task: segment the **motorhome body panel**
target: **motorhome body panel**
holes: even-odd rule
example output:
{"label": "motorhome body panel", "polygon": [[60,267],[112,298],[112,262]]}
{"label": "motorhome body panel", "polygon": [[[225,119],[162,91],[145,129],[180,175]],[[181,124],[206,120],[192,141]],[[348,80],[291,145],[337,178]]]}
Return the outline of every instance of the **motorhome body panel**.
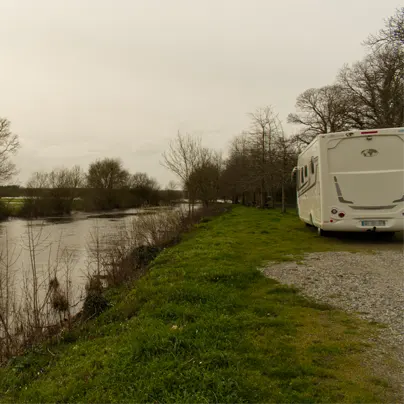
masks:
{"label": "motorhome body panel", "polygon": [[321,219],[320,198],[319,157],[319,141],[315,141],[299,156],[299,164],[297,172],[297,184],[298,206],[299,215],[302,220],[310,224],[320,223]]}
{"label": "motorhome body panel", "polygon": [[[316,177],[318,183],[311,194],[298,193],[299,214],[302,220],[310,224],[310,218],[314,218],[314,225],[325,230],[344,231],[362,231],[376,228],[379,231],[396,231],[403,230],[404,222],[404,129],[381,130],[376,134],[364,134],[357,132],[349,134],[341,133],[319,136],[315,142],[317,149],[310,146],[299,156],[298,165],[299,169],[316,154],[318,167]],[[316,153],[311,152],[316,149]]]}

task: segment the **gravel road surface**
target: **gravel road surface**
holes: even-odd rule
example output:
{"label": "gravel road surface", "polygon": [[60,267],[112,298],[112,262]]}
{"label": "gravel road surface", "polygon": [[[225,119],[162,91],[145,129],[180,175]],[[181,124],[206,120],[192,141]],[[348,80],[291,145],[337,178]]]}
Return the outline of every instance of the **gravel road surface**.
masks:
{"label": "gravel road surface", "polygon": [[307,254],[302,263],[288,262],[277,264],[270,264],[262,270],[266,276],[288,285],[292,285],[301,290],[302,294],[312,298],[317,301],[330,304],[345,311],[354,313],[363,319],[383,323],[387,326],[381,331],[377,351],[383,356],[384,349],[388,348],[395,356],[399,363],[400,371],[392,371],[391,380],[395,380],[404,390],[404,375],[402,371],[404,366],[404,250],[396,248],[391,250],[385,249],[367,253],[331,252]]}

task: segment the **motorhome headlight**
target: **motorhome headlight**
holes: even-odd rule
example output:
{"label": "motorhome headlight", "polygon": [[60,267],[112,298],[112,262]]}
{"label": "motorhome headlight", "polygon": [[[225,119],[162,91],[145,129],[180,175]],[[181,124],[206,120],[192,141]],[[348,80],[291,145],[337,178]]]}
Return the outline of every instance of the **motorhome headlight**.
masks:
{"label": "motorhome headlight", "polygon": [[335,215],[336,214],[338,213],[338,210],[335,208],[334,207],[331,211],[331,213]]}
{"label": "motorhome headlight", "polygon": [[345,213],[341,212],[337,215],[341,218],[345,217]]}

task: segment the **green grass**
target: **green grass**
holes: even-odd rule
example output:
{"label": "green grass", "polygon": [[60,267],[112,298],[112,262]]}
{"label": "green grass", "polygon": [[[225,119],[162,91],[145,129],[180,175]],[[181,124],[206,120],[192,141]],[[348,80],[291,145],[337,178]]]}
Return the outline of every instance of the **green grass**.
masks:
{"label": "green grass", "polygon": [[196,230],[184,236],[180,244],[163,252],[154,262],[148,275],[139,281],[134,288],[110,291],[108,295],[113,307],[89,325],[66,334],[63,343],[45,345],[10,362],[7,368],[0,370],[0,401],[5,402],[237,402],[318,403],[390,402],[390,388],[387,381],[378,378],[363,364],[365,352],[370,348],[365,337],[377,332],[377,326],[360,321],[346,314],[302,298],[297,291],[264,277],[256,268],[268,261],[280,261],[302,256],[304,252],[333,250],[346,247],[333,240],[321,238],[301,224],[295,215],[239,207],[222,216],[198,225]]}
{"label": "green grass", "polygon": [[16,197],[17,198],[7,197],[2,197],[4,198],[0,198],[0,202],[3,204],[9,215],[14,216],[18,215],[24,203],[24,198]]}
{"label": "green grass", "polygon": [[[21,197],[2,197],[1,199],[0,197],[0,202],[3,203],[5,208],[6,208],[8,215],[16,217],[20,216],[21,212],[22,209],[24,204],[25,198]],[[72,210],[75,211],[83,211],[84,209],[83,201],[78,199],[75,199],[72,204]]]}

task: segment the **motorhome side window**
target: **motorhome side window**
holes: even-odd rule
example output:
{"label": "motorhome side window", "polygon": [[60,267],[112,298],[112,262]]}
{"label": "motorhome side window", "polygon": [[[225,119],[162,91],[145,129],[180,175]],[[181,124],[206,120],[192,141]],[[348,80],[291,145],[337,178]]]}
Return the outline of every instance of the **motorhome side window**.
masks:
{"label": "motorhome side window", "polygon": [[302,167],[300,171],[301,171],[301,185],[303,185],[304,181],[304,172]]}
{"label": "motorhome side window", "polygon": [[308,176],[308,169],[307,164],[304,168],[305,176],[306,179]]}
{"label": "motorhome side window", "polygon": [[310,163],[311,173],[313,174],[315,173],[315,169],[314,162],[312,159]]}

